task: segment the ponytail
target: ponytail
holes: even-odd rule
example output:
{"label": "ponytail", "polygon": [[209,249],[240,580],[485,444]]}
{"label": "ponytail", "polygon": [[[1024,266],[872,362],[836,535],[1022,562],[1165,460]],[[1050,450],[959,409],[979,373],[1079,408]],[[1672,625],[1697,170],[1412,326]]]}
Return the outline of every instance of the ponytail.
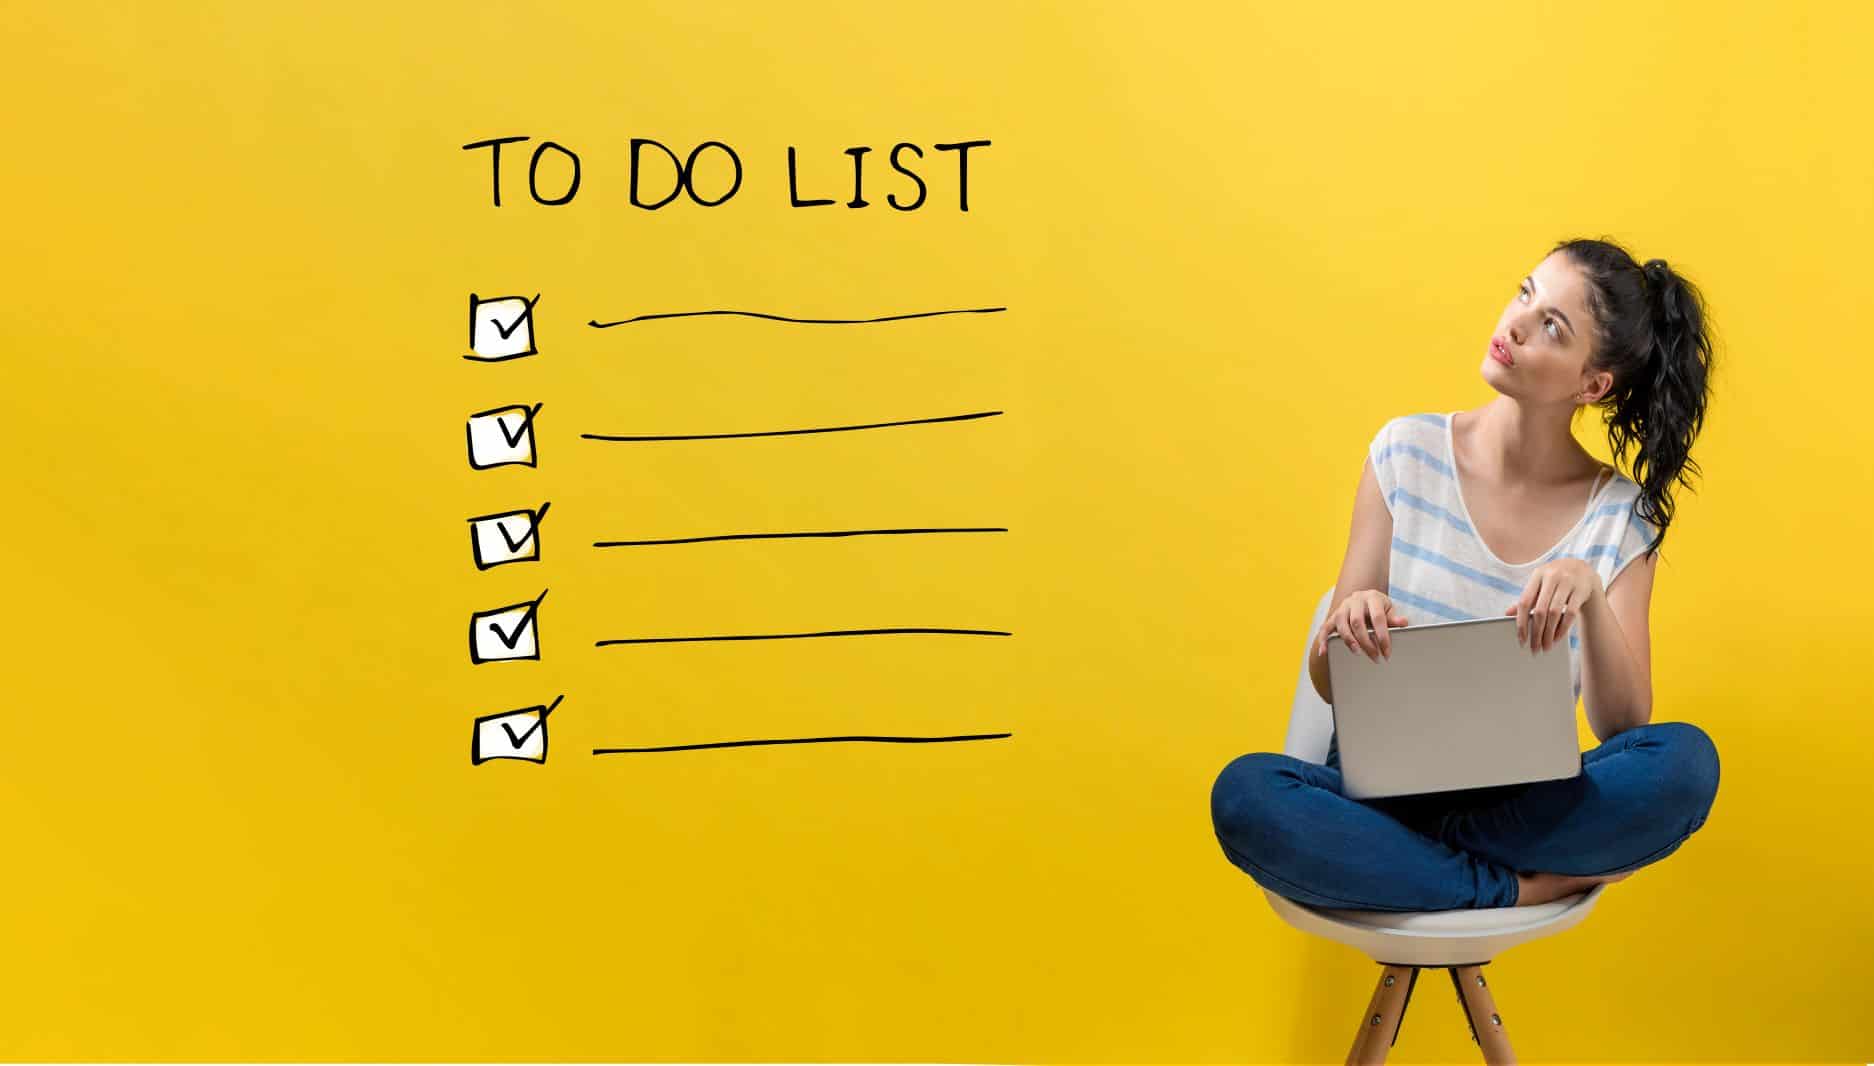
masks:
{"label": "ponytail", "polygon": [[1596,403],[1602,407],[1616,464],[1637,444],[1632,477],[1642,488],[1635,512],[1658,531],[1646,550],[1658,551],[1675,512],[1674,484],[1691,485],[1686,473],[1702,472],[1691,456],[1692,445],[1702,428],[1709,399],[1713,349],[1704,302],[1698,289],[1658,257],[1640,265],[1622,248],[1612,242],[1582,239],[1561,242],[1553,251],[1565,251],[1587,276],[1587,301],[1596,320],[1597,342],[1589,366],[1614,373],[1614,386]]}

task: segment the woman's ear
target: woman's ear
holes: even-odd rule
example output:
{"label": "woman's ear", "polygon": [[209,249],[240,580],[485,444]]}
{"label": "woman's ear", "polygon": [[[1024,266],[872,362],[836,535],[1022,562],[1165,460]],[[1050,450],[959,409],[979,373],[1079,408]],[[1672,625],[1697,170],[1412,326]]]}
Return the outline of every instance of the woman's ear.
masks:
{"label": "woman's ear", "polygon": [[1593,403],[1598,401],[1610,391],[1613,381],[1613,375],[1606,370],[1584,374],[1582,402],[1587,403]]}

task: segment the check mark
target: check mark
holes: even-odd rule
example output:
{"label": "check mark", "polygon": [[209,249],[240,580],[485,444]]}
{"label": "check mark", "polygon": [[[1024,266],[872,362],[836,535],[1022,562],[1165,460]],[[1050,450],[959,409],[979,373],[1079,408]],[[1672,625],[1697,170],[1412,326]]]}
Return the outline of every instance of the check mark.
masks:
{"label": "check mark", "polygon": [[518,750],[525,742],[529,738],[544,725],[547,717],[560,703],[564,699],[563,694],[554,699],[551,704],[543,708],[533,724],[524,733],[516,734],[511,724],[504,721],[499,724],[507,735],[512,746]]}
{"label": "check mark", "polygon": [[528,541],[532,540],[550,505],[550,501],[543,503],[539,509],[532,513],[532,519],[528,526],[525,534],[516,539],[508,533],[506,526],[497,521],[496,526],[507,545],[510,552],[519,552]]}
{"label": "check mark", "polygon": [[513,650],[518,644],[527,627],[533,623],[539,607],[546,594],[544,589],[541,596],[530,602],[511,636],[502,630],[499,624],[491,620],[487,624],[493,633],[509,650]]}
{"label": "check mark", "polygon": [[511,447],[517,446],[523,437],[528,433],[534,419],[545,404],[537,402],[526,414],[521,421],[519,428],[514,432],[510,434],[506,422],[498,416],[495,420],[506,443]]}
{"label": "check mark", "polygon": [[531,317],[535,305],[541,297],[539,293],[533,299],[524,301],[525,307],[520,316],[510,325],[505,327],[497,320],[489,319],[489,323],[496,329],[502,339],[508,339],[525,322]]}

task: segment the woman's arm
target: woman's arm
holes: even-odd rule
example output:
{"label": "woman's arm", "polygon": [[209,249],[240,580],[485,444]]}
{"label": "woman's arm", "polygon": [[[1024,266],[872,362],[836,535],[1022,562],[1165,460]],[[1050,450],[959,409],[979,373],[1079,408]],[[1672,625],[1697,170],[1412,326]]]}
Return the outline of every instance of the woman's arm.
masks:
{"label": "woman's arm", "polygon": [[[1388,590],[1393,516],[1382,494],[1369,456],[1365,462],[1355,498],[1348,544],[1335,589],[1330,599],[1330,611],[1348,595],[1363,589]],[[1333,703],[1326,653],[1316,650],[1327,630],[1325,624],[1310,642],[1308,667],[1311,680],[1324,702]]]}
{"label": "woman's arm", "polygon": [[1602,743],[1625,730],[1649,723],[1652,711],[1652,697],[1648,611],[1658,554],[1643,553],[1624,568],[1609,589],[1594,591],[1580,613],[1584,710],[1594,734]]}

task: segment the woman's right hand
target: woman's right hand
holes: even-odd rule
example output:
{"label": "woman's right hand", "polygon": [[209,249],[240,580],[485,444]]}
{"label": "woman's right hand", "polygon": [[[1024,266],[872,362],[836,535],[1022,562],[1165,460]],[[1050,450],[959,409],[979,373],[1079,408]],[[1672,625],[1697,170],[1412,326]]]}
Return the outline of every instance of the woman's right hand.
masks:
{"label": "woman's right hand", "polygon": [[1317,654],[1325,654],[1329,634],[1337,633],[1350,646],[1357,646],[1376,662],[1390,658],[1390,638],[1387,629],[1405,626],[1407,622],[1387,594],[1373,588],[1352,592],[1328,613],[1317,641]]}

